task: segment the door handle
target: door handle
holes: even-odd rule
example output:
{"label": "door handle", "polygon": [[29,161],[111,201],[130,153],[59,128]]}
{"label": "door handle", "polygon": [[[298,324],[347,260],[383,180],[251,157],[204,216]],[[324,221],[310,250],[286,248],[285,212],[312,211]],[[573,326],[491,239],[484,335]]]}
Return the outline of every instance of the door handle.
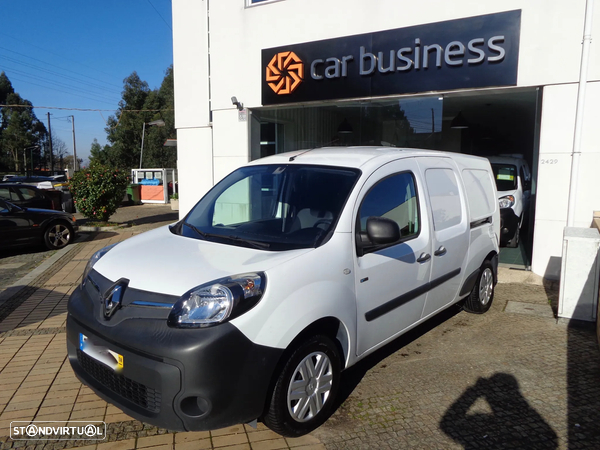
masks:
{"label": "door handle", "polygon": [[431,255],[427,253],[423,252],[420,256],[416,261],[420,263],[423,263],[427,261],[431,258]]}
{"label": "door handle", "polygon": [[447,252],[446,248],[442,245],[434,253],[435,256],[442,256],[446,254]]}

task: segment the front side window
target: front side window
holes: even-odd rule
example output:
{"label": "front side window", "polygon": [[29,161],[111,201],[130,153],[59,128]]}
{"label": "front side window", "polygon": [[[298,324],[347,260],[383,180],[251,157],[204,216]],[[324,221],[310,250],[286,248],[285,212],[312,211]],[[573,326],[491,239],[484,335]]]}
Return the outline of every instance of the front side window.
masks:
{"label": "front side window", "polygon": [[284,250],[315,247],[321,244],[333,230],[351,191],[360,174],[360,170],[322,166],[286,164],[243,167],[232,173],[212,189],[191,211],[182,223],[181,234],[189,237],[212,240],[222,243],[260,248],[267,250]]}
{"label": "front side window", "polygon": [[417,197],[414,176],[408,172],[404,172],[387,177],[372,188],[365,197],[359,211],[359,221],[361,234],[366,234],[366,225],[368,217],[381,217],[393,220],[398,224],[401,234],[402,239],[409,238],[418,234],[420,225]]}
{"label": "front side window", "polygon": [[491,164],[498,191],[508,191],[517,189],[517,171],[516,166],[507,164],[500,164],[495,163]]}

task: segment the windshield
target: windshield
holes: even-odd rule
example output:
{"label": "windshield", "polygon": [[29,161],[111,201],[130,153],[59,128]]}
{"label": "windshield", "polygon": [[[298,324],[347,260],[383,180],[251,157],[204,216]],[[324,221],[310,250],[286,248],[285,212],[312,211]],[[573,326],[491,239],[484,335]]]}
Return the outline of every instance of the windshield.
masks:
{"label": "windshield", "polygon": [[190,211],[180,226],[173,230],[185,236],[229,244],[273,250],[284,250],[317,247],[332,232],[348,197],[361,172],[356,169],[293,164],[252,166],[240,168],[228,176],[218,184]]}
{"label": "windshield", "polygon": [[491,164],[498,191],[509,191],[517,189],[517,171],[516,166],[507,164],[492,163],[494,164]]}

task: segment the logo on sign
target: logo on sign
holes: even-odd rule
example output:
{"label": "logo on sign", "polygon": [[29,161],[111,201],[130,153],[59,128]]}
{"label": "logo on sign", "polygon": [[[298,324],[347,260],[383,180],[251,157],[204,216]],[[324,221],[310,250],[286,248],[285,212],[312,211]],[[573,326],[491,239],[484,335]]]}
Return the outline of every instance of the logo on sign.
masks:
{"label": "logo on sign", "polygon": [[269,87],[278,95],[283,95],[292,93],[302,82],[304,78],[304,64],[300,58],[292,51],[277,53],[270,61],[266,69],[266,80]]}

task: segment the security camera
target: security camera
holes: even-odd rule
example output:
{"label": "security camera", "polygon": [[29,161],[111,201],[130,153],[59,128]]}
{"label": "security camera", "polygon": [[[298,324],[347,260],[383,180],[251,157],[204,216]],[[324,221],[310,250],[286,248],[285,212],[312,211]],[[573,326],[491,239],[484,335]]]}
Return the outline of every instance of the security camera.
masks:
{"label": "security camera", "polygon": [[243,109],[243,103],[242,103],[238,101],[236,96],[232,96],[234,97],[231,97],[232,104],[236,106],[239,111],[242,111]]}

